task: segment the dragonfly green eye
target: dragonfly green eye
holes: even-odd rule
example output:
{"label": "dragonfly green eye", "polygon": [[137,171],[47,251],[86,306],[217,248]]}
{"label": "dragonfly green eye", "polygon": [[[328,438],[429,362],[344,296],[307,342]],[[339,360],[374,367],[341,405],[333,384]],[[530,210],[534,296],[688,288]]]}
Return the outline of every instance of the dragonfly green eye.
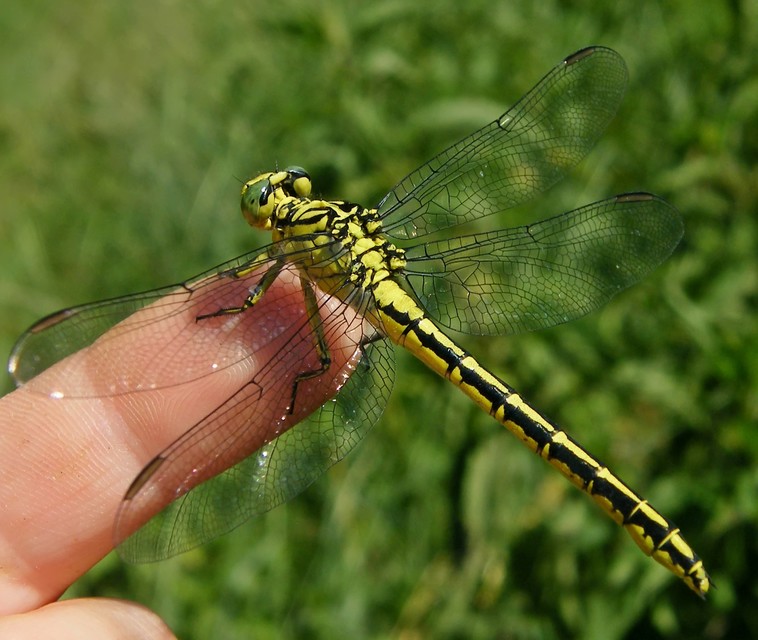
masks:
{"label": "dragonfly green eye", "polygon": [[248,223],[252,226],[265,229],[271,229],[271,217],[273,213],[274,203],[274,192],[269,177],[259,179],[255,179],[246,183],[242,189],[241,200],[241,209],[244,217]]}

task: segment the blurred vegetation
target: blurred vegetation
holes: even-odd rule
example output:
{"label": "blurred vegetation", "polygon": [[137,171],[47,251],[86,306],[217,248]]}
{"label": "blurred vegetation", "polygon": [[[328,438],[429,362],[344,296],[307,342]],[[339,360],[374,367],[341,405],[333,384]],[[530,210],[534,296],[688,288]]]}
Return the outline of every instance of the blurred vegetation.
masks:
{"label": "blurred vegetation", "polygon": [[712,573],[718,588],[703,604],[640,551],[584,497],[484,415],[409,357],[399,354],[399,382],[382,422],[357,450],[302,496],[210,545],[161,564],[131,568],[110,555],[72,588],[70,594],[136,599],[160,613],[181,638],[673,638],[758,638],[758,534],[758,346],[755,317],[758,298],[758,2],[715,2],[694,11],[691,3],[438,1],[431,7],[399,0],[314,2],[64,3],[35,0],[0,8],[0,267],[0,351],[8,353],[15,337],[39,316],[71,304],[178,281],[266,240],[246,229],[236,209],[240,180],[273,166],[306,166],[323,195],[374,203],[401,177],[453,140],[499,115],[565,55],[592,43],[614,47],[626,58],[632,80],[621,112],[589,158],[563,183],[524,211],[535,219],[619,192],[645,188],[664,196],[682,210],[687,230],[682,245],[664,268],[590,318],[538,334],[463,342],[679,524]]}

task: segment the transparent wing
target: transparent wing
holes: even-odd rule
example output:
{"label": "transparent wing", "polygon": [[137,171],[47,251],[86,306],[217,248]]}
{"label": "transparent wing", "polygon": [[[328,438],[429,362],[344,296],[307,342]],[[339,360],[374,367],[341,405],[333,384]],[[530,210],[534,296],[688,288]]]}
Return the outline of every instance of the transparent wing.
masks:
{"label": "transparent wing", "polygon": [[[319,367],[316,349],[305,362],[299,355],[298,342],[313,345],[315,339],[306,321],[288,347],[262,368],[244,387],[170,446],[144,470],[120,507],[115,526],[115,538],[123,558],[135,562],[158,560],[184,551],[233,529],[252,516],[266,512],[302,491],[326,470],[349,452],[380,417],[390,392],[394,376],[392,345],[380,337],[368,323],[341,303],[330,309],[325,301],[321,307],[326,342],[333,343],[342,336],[343,357],[332,350],[332,362],[345,361],[344,367],[299,383],[290,422],[298,422],[292,429],[287,425],[292,388],[296,375]],[[342,385],[338,394],[310,416],[301,415],[297,400],[336,380]],[[155,514],[168,500],[174,500],[168,507]],[[225,467],[225,472],[209,478]]]}
{"label": "transparent wing", "polygon": [[[212,385],[212,375],[241,380],[228,398],[172,443],[141,472],[127,493],[116,519],[115,536],[125,558],[135,561],[155,560],[183,551],[220,534],[296,495],[351,450],[380,416],[393,382],[392,350],[362,315],[372,300],[346,282],[346,298],[355,297],[354,306],[316,291],[317,309],[309,311],[301,288],[285,296],[270,288],[259,304],[240,313],[197,319],[220,309],[239,307],[271,267],[281,267],[278,277],[300,283],[297,265],[307,252],[284,254],[276,244],[258,253],[244,255],[182,284],[69,309],[42,320],[25,333],[14,348],[9,367],[18,383],[60,398],[105,397],[162,389],[203,378]],[[300,375],[318,372],[322,365],[310,313],[317,313],[332,364],[327,370],[296,383]],[[85,368],[80,361],[58,367],[54,384],[35,376],[56,362],[77,353],[87,355]],[[143,347],[138,338],[149,332],[151,344]],[[80,351],[95,341],[95,349]],[[309,416],[314,403],[321,408]],[[128,537],[145,522],[144,528]]]}
{"label": "transparent wing", "polygon": [[[262,275],[274,262],[267,257],[267,248],[259,252],[244,255],[220,265],[183,283],[75,307],[50,315],[35,324],[19,338],[11,353],[8,369],[18,385],[26,384],[36,391],[60,397],[103,397],[173,386],[221,371],[236,364],[271,341],[293,324],[302,322],[304,313],[302,296],[282,299],[279,307],[253,308],[241,318],[230,318],[226,325],[196,319],[201,315],[211,313],[222,307],[238,306],[257,285]],[[70,367],[72,373],[58,376],[54,388],[47,388],[36,376],[50,366],[96,342],[106,356],[88,360],[86,373],[76,373],[80,365]],[[151,344],[143,349],[136,337],[149,326],[153,337]],[[244,265],[257,267],[244,277],[233,277]],[[262,313],[278,315],[276,319],[261,317]],[[175,366],[180,358],[183,366]],[[296,263],[298,256],[289,256]]]}
{"label": "transparent wing", "polygon": [[574,319],[602,306],[617,293],[637,282],[668,257],[680,240],[683,230],[681,218],[676,209],[658,197],[645,193],[631,193],[604,200],[531,225],[418,245],[407,251],[406,279],[414,294],[432,318],[452,329],[473,334],[490,335],[542,329]]}
{"label": "transparent wing", "polygon": [[[293,497],[351,450],[380,416],[394,381],[392,348],[362,316],[372,299],[345,283],[356,303],[352,305],[316,291],[318,308],[308,311],[301,288],[282,296],[271,287],[259,304],[241,313],[198,319],[222,308],[239,307],[276,261],[267,257],[278,253],[278,248],[244,256],[181,284],[70,309],[41,320],[18,341],[10,362],[15,379],[42,393],[68,398],[103,397],[163,389],[203,378],[205,389],[215,375],[240,381],[222,402],[154,458],[133,482],[119,510],[114,533],[123,555],[131,561],[158,560],[200,544]],[[319,371],[321,362],[310,311],[319,314],[324,343],[329,346],[330,368],[295,384],[299,376]],[[35,376],[60,359],[86,354],[87,362],[61,363],[54,384]],[[300,283],[297,265],[303,255],[289,254],[278,277]],[[137,338],[150,332],[151,344],[144,349]],[[95,341],[96,349],[79,351]]]}
{"label": "transparent wing", "polygon": [[627,84],[627,71],[622,58],[615,51],[601,47],[592,47],[577,52],[560,63],[510,109],[496,120],[453,145],[403,179],[387,194],[378,207],[388,235],[401,239],[414,238],[506,209],[529,199],[553,185],[586,155],[616,113]]}

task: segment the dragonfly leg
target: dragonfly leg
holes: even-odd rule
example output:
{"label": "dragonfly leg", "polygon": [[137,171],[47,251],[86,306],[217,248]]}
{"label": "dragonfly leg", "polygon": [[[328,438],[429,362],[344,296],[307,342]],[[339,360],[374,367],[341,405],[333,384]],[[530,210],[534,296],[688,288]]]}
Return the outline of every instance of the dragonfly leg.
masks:
{"label": "dragonfly leg", "polygon": [[314,336],[314,346],[319,358],[319,364],[317,368],[299,373],[295,378],[292,387],[292,393],[289,411],[290,415],[294,413],[295,403],[298,386],[302,381],[315,378],[325,373],[331,365],[331,358],[325,337],[323,325],[314,290],[314,285],[305,275],[301,274],[300,279],[304,297],[308,321]]}
{"label": "dragonfly leg", "polygon": [[[241,313],[257,304],[280,273],[284,265],[284,261],[276,260],[272,266],[268,268],[262,278],[254,288],[249,291],[249,294],[240,306],[220,308],[213,312],[196,316],[196,322],[209,318]],[[255,266],[245,265],[244,269],[228,272],[228,276],[236,278],[243,277],[256,268]]]}

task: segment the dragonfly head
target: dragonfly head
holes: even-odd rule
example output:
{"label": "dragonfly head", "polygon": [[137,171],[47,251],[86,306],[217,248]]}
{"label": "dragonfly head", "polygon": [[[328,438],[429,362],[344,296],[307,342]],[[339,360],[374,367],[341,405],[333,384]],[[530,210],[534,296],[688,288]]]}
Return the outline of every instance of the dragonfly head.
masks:
{"label": "dragonfly head", "polygon": [[309,174],[301,167],[293,166],[281,171],[263,173],[246,182],[242,189],[241,198],[241,210],[247,222],[252,226],[271,230],[276,209],[287,198],[307,198],[311,192],[311,180]]}

